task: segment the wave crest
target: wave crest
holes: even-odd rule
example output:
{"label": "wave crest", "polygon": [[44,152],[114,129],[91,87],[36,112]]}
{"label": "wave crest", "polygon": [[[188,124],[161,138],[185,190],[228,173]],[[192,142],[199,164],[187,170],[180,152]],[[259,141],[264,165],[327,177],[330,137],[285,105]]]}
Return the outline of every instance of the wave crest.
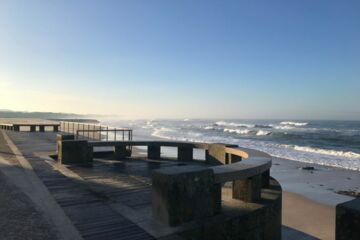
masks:
{"label": "wave crest", "polygon": [[[353,152],[349,151],[340,151],[329,149],[314,148],[305,146],[300,146],[297,145],[293,146],[293,148],[298,151],[313,153],[327,155],[343,157],[352,158],[360,158],[360,154],[358,153]],[[284,145],[287,147],[289,147],[289,145]]]}
{"label": "wave crest", "polygon": [[217,126],[226,126],[239,127],[252,128],[256,125],[250,124],[241,123],[227,122],[223,121],[219,121],[214,124]]}
{"label": "wave crest", "polygon": [[305,122],[296,122],[288,121],[284,121],[279,124],[283,125],[287,125],[300,126],[305,126],[309,123]]}

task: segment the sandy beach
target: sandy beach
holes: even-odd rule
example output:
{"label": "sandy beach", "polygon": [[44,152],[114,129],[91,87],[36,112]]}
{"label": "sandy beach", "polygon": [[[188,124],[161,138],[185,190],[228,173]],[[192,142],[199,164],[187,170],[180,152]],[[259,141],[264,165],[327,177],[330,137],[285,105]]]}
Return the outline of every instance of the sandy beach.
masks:
{"label": "sandy beach", "polygon": [[[319,239],[335,239],[335,206],[340,203],[353,199],[353,197],[336,193],[339,191],[351,191],[359,192],[360,173],[355,171],[300,162],[273,157],[273,165],[271,169],[271,175],[279,181],[283,189],[283,225],[302,232]],[[303,167],[313,167],[315,170],[304,170]]]}

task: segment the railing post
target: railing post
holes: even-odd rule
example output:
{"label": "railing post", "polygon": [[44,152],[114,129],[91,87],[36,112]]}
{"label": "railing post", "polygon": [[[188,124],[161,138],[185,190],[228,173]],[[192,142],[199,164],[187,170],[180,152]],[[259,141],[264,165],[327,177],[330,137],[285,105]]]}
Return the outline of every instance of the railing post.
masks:
{"label": "railing post", "polygon": [[268,170],[262,173],[261,178],[262,184],[262,188],[269,188],[270,184],[270,169],[268,169]]}
{"label": "railing post", "polygon": [[253,202],[259,200],[261,197],[261,186],[262,184],[261,179],[261,175],[257,175],[244,180],[237,180],[233,181],[232,191],[232,195],[234,199],[238,199],[243,201],[246,202]]}
{"label": "railing post", "polygon": [[106,132],[106,141],[108,141],[108,132],[109,130],[107,125]]}
{"label": "railing post", "polygon": [[34,125],[30,125],[30,132],[35,132],[36,130],[36,126]]}
{"label": "railing post", "polygon": [[161,150],[160,146],[156,145],[148,145],[148,158],[151,159],[160,159],[161,154]]}
{"label": "railing post", "polygon": [[192,161],[193,159],[193,148],[188,146],[179,146],[178,149],[178,160],[181,161]]}

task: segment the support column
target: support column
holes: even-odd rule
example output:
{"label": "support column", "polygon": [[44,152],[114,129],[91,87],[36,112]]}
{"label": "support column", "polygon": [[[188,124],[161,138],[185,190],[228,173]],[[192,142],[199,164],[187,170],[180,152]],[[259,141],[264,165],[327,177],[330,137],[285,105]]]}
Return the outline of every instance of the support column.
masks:
{"label": "support column", "polygon": [[270,182],[270,169],[262,173],[261,178],[262,184],[262,188],[269,188]]}
{"label": "support column", "polygon": [[261,175],[257,175],[257,176],[252,177],[245,180],[239,180],[233,181],[232,192],[233,198],[241,200],[245,202],[253,202],[259,200],[261,197],[261,183],[262,185],[261,179]]}
{"label": "support column", "polygon": [[85,140],[62,140],[61,142],[60,140],[58,147],[59,151],[58,152],[58,161],[62,164],[91,164],[93,160],[93,147],[89,146],[88,147],[88,142]]}
{"label": "support column", "polygon": [[45,126],[44,125],[40,125],[39,128],[40,133],[41,132],[45,132]]}
{"label": "support column", "polygon": [[127,155],[127,150],[125,145],[118,145],[120,146],[115,146],[114,149],[114,155],[115,159],[122,159],[126,158],[128,154]]}
{"label": "support column", "polygon": [[30,132],[36,132],[36,125],[31,125],[30,128]]}
{"label": "support column", "polygon": [[59,130],[59,126],[55,125],[57,126],[53,126],[53,132],[58,132]]}
{"label": "support column", "polygon": [[179,146],[178,149],[178,160],[181,161],[192,161],[193,159],[193,148],[191,147],[183,146]]}
{"label": "support column", "polygon": [[160,146],[149,145],[148,148],[148,158],[151,159],[160,159],[161,151],[161,150]]}
{"label": "support column", "polygon": [[152,209],[153,217],[167,225],[174,226],[187,222],[213,216],[218,212],[218,204],[221,194],[218,187],[214,187],[214,175],[213,170],[205,167],[195,166],[177,166],[175,167],[168,167],[153,171],[152,180]]}

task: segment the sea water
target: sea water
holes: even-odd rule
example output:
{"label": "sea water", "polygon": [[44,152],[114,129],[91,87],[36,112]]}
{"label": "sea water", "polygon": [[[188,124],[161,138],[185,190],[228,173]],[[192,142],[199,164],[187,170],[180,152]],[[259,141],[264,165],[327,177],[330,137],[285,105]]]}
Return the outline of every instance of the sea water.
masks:
{"label": "sea water", "polygon": [[217,143],[223,143],[236,144],[242,147],[257,149],[268,153],[274,156],[298,161],[338,167],[360,171],[360,121],[313,121],[267,120],[244,120],[234,119],[214,120],[210,119],[202,120],[191,119],[173,120],[110,120],[102,120],[103,124],[119,127],[128,127],[134,130],[134,140],[149,140],[161,138],[171,140]]}

